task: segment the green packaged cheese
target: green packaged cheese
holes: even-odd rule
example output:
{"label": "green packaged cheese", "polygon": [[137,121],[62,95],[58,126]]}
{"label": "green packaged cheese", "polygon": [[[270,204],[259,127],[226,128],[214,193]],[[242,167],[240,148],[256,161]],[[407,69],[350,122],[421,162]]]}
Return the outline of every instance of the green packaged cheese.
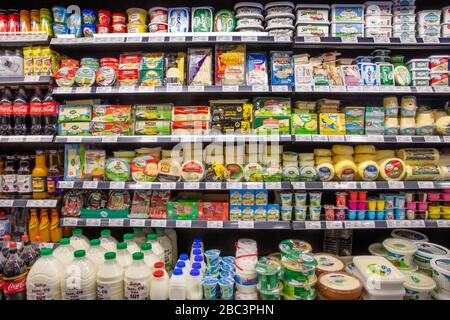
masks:
{"label": "green packaged cheese", "polygon": [[135,126],[135,134],[138,135],[170,135],[171,133],[171,122],[166,120],[158,120],[156,121],[136,121]]}
{"label": "green packaged cheese", "polygon": [[192,32],[212,32],[213,30],[213,18],[214,20],[213,11],[214,9],[211,7],[196,7],[192,8]]}
{"label": "green packaged cheese", "polygon": [[171,120],[171,116],[173,105],[169,103],[167,104],[162,104],[140,105],[135,105],[135,120]]}
{"label": "green packaged cheese", "polygon": [[60,105],[58,109],[58,123],[69,122],[90,122],[92,115],[92,105]]}

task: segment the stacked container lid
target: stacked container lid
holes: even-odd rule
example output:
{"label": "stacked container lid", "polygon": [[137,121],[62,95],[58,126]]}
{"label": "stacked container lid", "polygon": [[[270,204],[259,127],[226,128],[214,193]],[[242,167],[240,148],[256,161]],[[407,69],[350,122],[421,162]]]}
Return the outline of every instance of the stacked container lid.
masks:
{"label": "stacked container lid", "polygon": [[391,37],[392,35],[392,1],[369,1],[364,3],[366,7],[365,18],[365,33],[366,37],[378,37],[382,36]]}
{"label": "stacked container lid", "polygon": [[296,7],[296,30],[297,36],[324,37],[329,37],[329,12],[330,8],[329,5],[323,4],[298,4]]}
{"label": "stacked container lid", "polygon": [[394,0],[393,15],[393,35],[394,37],[406,39],[415,37],[415,28],[416,18],[415,11],[416,9],[415,4],[415,0]]}
{"label": "stacked container lid", "polygon": [[365,6],[356,4],[332,4],[331,7],[332,18],[331,25],[331,32],[333,36],[344,38],[363,37],[364,35],[364,10]]}
{"label": "stacked container lid", "polygon": [[235,30],[242,32],[260,32],[264,31],[263,22],[264,18],[263,13],[264,6],[262,4],[255,2],[240,2],[234,5],[234,9],[236,13],[236,26]]}
{"label": "stacked container lid", "polygon": [[293,36],[294,26],[294,21],[295,17],[293,13],[295,6],[292,2],[286,1],[280,1],[278,2],[271,2],[266,4],[264,8],[266,14],[265,18],[266,28],[265,30],[269,32],[269,35],[278,36]]}

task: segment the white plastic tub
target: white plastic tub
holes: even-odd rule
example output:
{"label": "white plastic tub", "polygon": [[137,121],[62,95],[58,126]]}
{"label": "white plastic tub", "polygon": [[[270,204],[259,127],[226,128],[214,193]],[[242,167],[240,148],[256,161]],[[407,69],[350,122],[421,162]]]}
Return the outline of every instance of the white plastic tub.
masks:
{"label": "white plastic tub", "polygon": [[416,1],[417,0],[393,0],[393,4],[396,6],[414,6]]}
{"label": "white plastic tub", "polygon": [[412,241],[400,239],[392,238],[388,238],[383,241],[383,246],[386,251],[386,258],[390,261],[396,266],[401,269],[410,269],[413,264],[413,259],[414,255],[417,250],[417,246]]}
{"label": "white plastic tub", "polygon": [[441,29],[441,33],[442,37],[450,37],[450,23],[446,24],[442,24]]}
{"label": "white plastic tub", "polygon": [[382,15],[378,16],[366,16],[365,20],[365,24],[366,28],[369,27],[384,27],[391,26],[392,22],[392,15]]}
{"label": "white plastic tub", "polygon": [[298,4],[296,7],[296,14],[297,22],[314,22],[318,23],[329,22],[329,12],[330,8],[329,5],[323,4]]}
{"label": "white plastic tub", "polygon": [[430,300],[432,292],[436,288],[436,284],[431,277],[425,275],[420,273],[413,272],[406,275],[405,285],[405,293],[404,300]]}
{"label": "white plastic tub", "polygon": [[373,290],[366,288],[365,288],[362,296],[363,300],[403,300],[404,295],[404,291],[402,290],[391,291],[389,290]]}
{"label": "white plastic tub", "polygon": [[425,25],[423,26],[418,26],[417,29],[417,33],[418,37],[439,37],[441,34],[441,26],[439,25]]}
{"label": "white plastic tub", "polygon": [[[407,68],[410,70],[429,70],[429,59],[412,59],[407,62]],[[427,238],[425,235],[421,234],[420,233],[420,238]],[[412,232],[414,232],[411,230],[407,230]]]}
{"label": "white plastic tub", "polygon": [[[416,243],[423,242],[429,242],[428,237],[424,234],[414,230],[406,229],[395,229],[391,232],[391,236],[394,238],[408,240],[412,241]],[[408,63],[412,62],[411,63],[413,67],[419,69],[423,68],[422,66],[426,65],[425,69],[428,69],[428,59],[413,59],[408,62]],[[422,62],[424,63],[426,64],[422,64]]]}
{"label": "white plastic tub", "polygon": [[449,6],[442,8],[442,23],[446,24],[450,24],[450,6]]}
{"label": "white plastic tub", "polygon": [[342,22],[336,23],[338,22],[332,22],[331,25],[331,30],[332,36],[341,37],[362,37],[364,34],[364,23],[362,22],[347,22],[349,23]]}
{"label": "white plastic tub", "polygon": [[331,4],[332,20],[335,22],[364,22],[364,5],[352,4]]}
{"label": "white plastic tub", "polygon": [[308,36],[323,37],[327,37],[329,34],[329,24],[318,23],[298,22],[297,22],[296,26],[297,36]]}
{"label": "white plastic tub", "polygon": [[366,27],[365,30],[365,36],[368,37],[372,37],[384,35],[383,36],[391,37],[392,35],[392,28],[390,27],[385,27],[387,28],[381,27],[372,27],[370,28]]}
{"label": "white plastic tub", "polygon": [[414,15],[394,15],[393,18],[393,23],[401,24],[402,23],[410,23],[415,24],[416,20],[416,16]]}
{"label": "white plastic tub", "polygon": [[396,15],[414,15],[415,13],[416,7],[414,6],[394,6],[393,9],[393,14]]}
{"label": "white plastic tub", "polygon": [[401,24],[394,23],[393,26],[393,31],[396,32],[410,32],[414,37],[415,31],[415,24],[407,23],[399,23]]}
{"label": "white plastic tub", "polygon": [[417,13],[417,21],[419,25],[440,25],[441,23],[441,11],[439,10],[422,10]]}
{"label": "white plastic tub", "polygon": [[391,14],[392,10],[392,5],[393,5],[392,1],[368,1],[363,4],[366,6],[366,15],[380,15]]}
{"label": "white plastic tub", "polygon": [[435,281],[439,290],[444,292],[450,294],[450,258],[434,258],[436,259],[432,259],[430,264],[433,270],[433,278]]}
{"label": "white plastic tub", "polygon": [[450,258],[450,251],[446,248],[440,245],[428,242],[418,243],[418,248],[415,254],[414,258],[414,262],[424,271],[431,275],[431,268],[430,263],[432,259],[437,258]]}

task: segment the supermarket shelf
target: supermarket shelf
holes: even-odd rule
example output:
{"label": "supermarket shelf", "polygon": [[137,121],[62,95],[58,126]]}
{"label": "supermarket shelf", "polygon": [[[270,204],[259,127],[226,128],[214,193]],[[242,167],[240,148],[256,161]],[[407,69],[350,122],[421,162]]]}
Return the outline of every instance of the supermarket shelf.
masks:
{"label": "supermarket shelf", "polygon": [[61,219],[60,224],[62,226],[96,227],[156,227],[179,228],[190,228],[213,229],[291,229],[290,221],[210,221],[188,220],[172,220],[150,219],[128,219],[82,218],[70,218],[66,217]]}
{"label": "supermarket shelf", "polygon": [[261,189],[274,190],[311,190],[355,190],[359,189],[368,190],[400,190],[405,189],[409,190],[434,189],[439,189],[450,188],[450,181],[394,181],[386,182],[382,181],[370,182],[293,182],[214,182],[122,182],[100,181],[86,181],[82,182],[68,181],[60,181],[58,187],[62,189],[108,189],[131,190],[232,190],[236,189],[247,190],[257,190]]}
{"label": "supermarket shelf", "polygon": [[53,208],[57,207],[57,205],[58,201],[53,199],[44,199],[40,200],[26,199],[0,199],[0,208],[22,207],[37,208]]}
{"label": "supermarket shelf", "polygon": [[48,45],[50,42],[50,37],[46,34],[42,34],[44,33],[18,35],[5,33],[3,34],[0,33],[0,47],[19,47],[31,45]]}
{"label": "supermarket shelf", "polygon": [[384,38],[360,37],[348,39],[343,39],[339,37],[294,37],[294,48],[315,48],[356,49],[370,49],[383,48],[392,49],[423,50],[450,49],[450,38],[434,38],[436,39],[418,38],[411,40],[406,40],[402,42],[400,38]]}
{"label": "supermarket shelf", "polygon": [[450,143],[450,136],[402,136],[404,135],[396,136],[370,135],[295,135],[292,140],[296,142],[303,142],[326,143],[346,142],[351,143],[397,143],[401,144],[410,143],[414,144],[435,143],[441,143],[445,144]]}
{"label": "supermarket shelf", "polygon": [[[33,242],[33,246],[36,245],[40,245],[39,246],[40,249],[45,248],[49,248],[53,249],[57,247],[59,244],[59,243],[41,242],[38,244],[37,243]],[[17,241],[17,247],[19,250],[23,246],[23,242],[21,241]],[[2,248],[5,246],[5,242],[0,240],[0,248]]]}
{"label": "supermarket shelf", "polygon": [[450,228],[450,220],[377,220],[373,221],[366,220],[362,221],[292,221],[292,228],[295,230],[317,230],[340,229],[379,229],[402,228]]}
{"label": "supermarket shelf", "polygon": [[25,77],[0,77],[0,86],[25,86],[44,85],[49,84],[52,80],[52,78],[47,76],[27,76]]}
{"label": "supermarket shelf", "polygon": [[307,94],[326,93],[349,94],[404,94],[427,95],[441,95],[448,96],[450,93],[450,86],[444,86],[437,87],[425,86],[410,87],[396,86],[370,86],[366,85],[356,86],[314,86],[307,85],[303,86],[296,86],[294,91],[303,95]]}
{"label": "supermarket shelf", "polygon": [[25,143],[39,143],[37,142],[45,143],[49,143],[53,142],[53,136],[0,136],[0,142],[7,143],[18,143],[16,142]]}

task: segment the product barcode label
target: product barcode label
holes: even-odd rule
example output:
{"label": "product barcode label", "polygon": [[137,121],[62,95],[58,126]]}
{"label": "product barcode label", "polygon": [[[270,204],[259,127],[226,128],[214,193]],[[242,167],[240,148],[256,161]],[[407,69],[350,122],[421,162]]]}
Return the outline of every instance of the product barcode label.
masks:
{"label": "product barcode label", "polygon": [[176,183],[174,182],[163,182],[165,183],[160,183],[160,186],[161,190],[171,190],[176,189]]}
{"label": "product barcode label", "polygon": [[124,219],[109,219],[109,226],[114,227],[122,227],[124,224]]}
{"label": "product barcode label", "polygon": [[330,91],[333,92],[346,92],[346,87],[344,86],[331,85],[330,87]]}
{"label": "product barcode label", "polygon": [[341,188],[344,189],[357,189],[357,183],[355,182],[341,182],[340,185]]}
{"label": "product barcode label", "polygon": [[425,228],[425,221],[423,220],[411,220],[410,223],[410,227],[415,228]]}
{"label": "product barcode label", "polygon": [[390,43],[390,38],[386,36],[383,36],[379,35],[381,36],[377,36],[373,38],[375,43]]}
{"label": "product barcode label", "polygon": [[158,219],[155,219],[151,220],[151,227],[161,227],[165,228],[167,224],[167,220]]}
{"label": "product barcode label", "polygon": [[340,183],[338,182],[323,182],[323,188],[326,189],[331,189],[329,190],[336,189],[340,189]]}
{"label": "product barcode label", "polygon": [[158,137],[156,136],[144,136],[140,138],[141,142],[156,142],[158,141]]}
{"label": "product barcode label", "polygon": [[313,89],[315,92],[328,92],[330,91],[330,87],[328,86],[314,86]]}
{"label": "product barcode label", "polygon": [[87,219],[86,220],[86,226],[100,226],[101,224],[101,219],[89,218]]}
{"label": "product barcode label", "polygon": [[163,42],[165,41],[165,37],[163,36],[152,36],[148,37],[148,39],[149,44],[150,43],[155,42]]}
{"label": "product barcode label", "polygon": [[118,137],[116,136],[106,136],[102,137],[102,142],[105,143],[117,143],[118,139]]}
{"label": "product barcode label", "polygon": [[68,143],[81,143],[83,138],[84,137],[78,136],[70,136],[66,138]]}
{"label": "product barcode label", "polygon": [[238,221],[238,228],[241,229],[254,229],[254,221]]}
{"label": "product barcode label", "polygon": [[209,38],[207,37],[209,36],[193,36],[192,38],[192,42],[207,42]]}
{"label": "product barcode label", "polygon": [[287,92],[289,91],[289,87],[288,86],[278,85],[272,85],[271,87],[271,91],[274,92]]}
{"label": "product barcode label", "polygon": [[223,227],[223,221],[207,221],[207,228],[220,229],[224,228]]}
{"label": "product barcode label", "polygon": [[298,92],[307,92],[311,91],[311,86],[309,85],[296,85],[295,87],[295,91]]}
{"label": "product barcode label", "polygon": [[239,86],[235,85],[226,85],[222,86],[222,91],[225,92],[238,92],[239,90]]}
{"label": "product barcode label", "polygon": [[135,86],[120,86],[118,89],[119,93],[133,93],[135,90]]}
{"label": "product barcode label", "polygon": [[96,93],[111,93],[112,91],[112,87],[98,87],[94,90],[96,90]]}
{"label": "product barcode label", "polygon": [[241,36],[241,41],[244,42],[256,42],[258,40],[257,36]]}
{"label": "product barcode label", "polygon": [[440,228],[450,228],[450,220],[438,220],[437,222],[437,226]]}
{"label": "product barcode label", "polygon": [[166,91],[169,92],[182,92],[183,87],[179,85],[170,85],[166,87]]}
{"label": "product barcode label", "polygon": [[249,182],[246,184],[246,188],[249,190],[263,189],[263,183],[261,182]]}
{"label": "product barcode label", "polygon": [[121,181],[115,182],[114,181],[109,183],[109,189],[114,189],[121,190],[125,189],[125,182]]}
{"label": "product barcode label", "polygon": [[375,228],[375,222],[373,221],[345,221],[344,224],[345,228],[348,229],[370,229]]}
{"label": "product barcode label", "polygon": [[308,142],[312,140],[312,139],[311,135],[296,135],[295,138],[296,141],[303,142]]}
{"label": "product barcode label", "polygon": [[430,44],[436,43],[440,43],[439,37],[433,36],[426,36],[422,38],[424,43],[432,43]]}
{"label": "product barcode label", "polygon": [[402,221],[398,220],[387,220],[386,223],[388,228],[397,228],[402,227]]}
{"label": "product barcode label", "polygon": [[344,142],[345,140],[345,136],[341,135],[329,135],[328,138],[329,141],[332,142]]}
{"label": "product barcode label", "polygon": [[319,221],[306,221],[305,223],[305,227],[306,229],[319,230],[321,229],[321,222]]}
{"label": "product barcode label", "polygon": [[41,207],[42,205],[42,201],[40,200],[28,200],[26,206],[29,207]]}
{"label": "product barcode label", "polygon": [[255,92],[268,92],[269,90],[269,89],[268,85],[252,85],[252,91]]}
{"label": "product barcode label", "polygon": [[138,88],[138,92],[144,93],[145,92],[154,92],[155,90],[155,86],[139,86]]}
{"label": "product barcode label", "polygon": [[91,93],[91,87],[77,87],[76,89],[75,87],[75,92],[79,94],[84,93]]}
{"label": "product barcode label", "polygon": [[304,42],[307,43],[319,43],[321,42],[320,37],[310,36],[305,36],[304,38]]}
{"label": "product barcode label", "polygon": [[326,228],[329,229],[342,229],[343,227],[343,225],[341,221],[326,221]]}
{"label": "product barcode label", "polygon": [[205,90],[204,86],[188,86],[188,92],[204,92],[204,88]]}
{"label": "product barcode label", "polygon": [[418,183],[417,181],[419,189],[434,189],[434,183],[430,181],[419,181]]}
{"label": "product barcode label", "polygon": [[408,44],[417,43],[417,39],[414,37],[401,37],[400,40],[401,43]]}
{"label": "product barcode label", "polygon": [[192,221],[190,220],[176,220],[176,227],[179,228],[190,228],[192,225]]}
{"label": "product barcode label", "polygon": [[183,189],[192,190],[196,190],[200,189],[200,183],[198,182],[185,182],[183,187],[185,188]]}
{"label": "product barcode label", "polygon": [[74,181],[60,181],[58,185],[60,187],[58,188],[65,189],[73,189],[74,185]]}
{"label": "product barcode label", "polygon": [[26,82],[38,82],[40,79],[40,77],[38,76],[25,76],[23,81]]}
{"label": "product barcode label", "polygon": [[233,40],[232,36],[217,36],[216,39],[216,41],[221,42],[231,42]]}
{"label": "product barcode label", "polygon": [[397,142],[402,143],[408,143],[412,142],[412,137],[410,136],[396,136],[396,138]]}
{"label": "product barcode label", "polygon": [[145,219],[130,219],[130,227],[144,227],[145,225]]}
{"label": "product barcode label", "polygon": [[83,189],[97,189],[98,185],[98,181],[84,181],[83,184]]}
{"label": "product barcode label", "polygon": [[450,136],[443,136],[443,139],[445,143],[450,143]]}
{"label": "product barcode label", "polygon": [[46,199],[45,200],[41,200],[41,202],[40,206],[43,207],[49,207],[53,208],[57,206],[57,204],[58,200],[54,200]]}
{"label": "product barcode label", "polygon": [[450,87],[448,86],[436,86],[434,87],[433,87],[436,92],[446,93],[450,92]]}
{"label": "product barcode label", "polygon": [[390,189],[404,189],[404,183],[401,181],[388,181],[389,190]]}
{"label": "product barcode label", "polygon": [[395,89],[396,92],[411,92],[411,88],[410,87],[402,86],[396,86]]}
{"label": "product barcode label", "polygon": [[183,36],[171,36],[169,38],[171,43],[172,42],[185,42],[186,40],[187,39]]}
{"label": "product barcode label", "polygon": [[205,189],[208,190],[220,190],[222,188],[222,184],[219,182],[206,182],[205,185]]}
{"label": "product barcode label", "polygon": [[381,135],[368,135],[367,137],[368,141],[373,142],[384,142],[384,137]]}
{"label": "product barcode label", "polygon": [[342,43],[358,43],[358,38],[356,37],[343,37],[342,39],[341,37]]}
{"label": "product barcode label", "polygon": [[328,136],[324,135],[311,135],[311,138],[313,142],[327,142],[328,140]]}
{"label": "product barcode label", "polygon": [[429,92],[433,92],[433,87],[427,86],[416,86],[415,88],[417,92],[424,92],[428,93]]}
{"label": "product barcode label", "polygon": [[138,43],[142,42],[142,39],[144,38],[140,37],[127,37],[126,40],[126,42],[131,43]]}

